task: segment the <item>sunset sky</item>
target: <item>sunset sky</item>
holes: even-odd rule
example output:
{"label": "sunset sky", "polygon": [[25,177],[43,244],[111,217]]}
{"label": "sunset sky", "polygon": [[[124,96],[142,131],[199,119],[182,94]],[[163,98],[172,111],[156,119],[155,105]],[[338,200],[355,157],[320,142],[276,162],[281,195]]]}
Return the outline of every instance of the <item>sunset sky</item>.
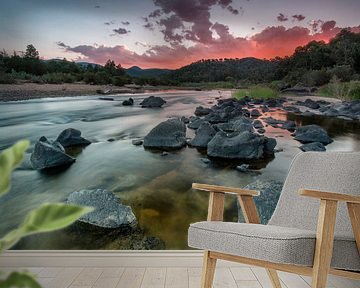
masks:
{"label": "sunset sky", "polygon": [[145,68],[177,68],[203,58],[239,58],[251,56],[261,58],[290,55],[297,46],[305,44],[313,39],[326,41],[333,37],[344,27],[351,27],[352,31],[360,32],[360,0],[354,0],[242,0],[68,0],[0,0],[0,48],[11,52],[24,50],[27,44],[32,44],[37,48],[44,59],[63,58],[79,61],[87,61],[102,64],[109,58],[125,67],[136,65]]}

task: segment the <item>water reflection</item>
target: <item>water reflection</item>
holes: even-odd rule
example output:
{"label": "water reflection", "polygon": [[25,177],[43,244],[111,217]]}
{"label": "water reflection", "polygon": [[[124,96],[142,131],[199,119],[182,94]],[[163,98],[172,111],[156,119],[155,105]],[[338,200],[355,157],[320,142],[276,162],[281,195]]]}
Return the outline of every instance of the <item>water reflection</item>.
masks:
{"label": "water reflection", "polygon": [[[63,98],[54,100],[45,99],[14,103],[0,103],[0,133],[1,137],[0,144],[1,150],[22,138],[28,138],[34,143],[42,134],[53,140],[64,129],[71,127],[81,130],[84,137],[91,140],[93,144],[81,149],[67,151],[78,159],[72,166],[60,173],[41,173],[31,170],[26,163],[14,173],[14,182],[11,192],[0,200],[1,221],[0,228],[0,235],[13,228],[22,220],[26,212],[44,202],[63,201],[71,192],[81,189],[103,188],[113,192],[126,204],[132,207],[141,227],[146,235],[158,237],[164,241],[167,249],[187,249],[187,230],[189,223],[206,219],[208,194],[191,190],[191,184],[195,182],[242,187],[256,180],[266,180],[270,179],[283,181],[290,163],[295,155],[300,152],[298,142],[293,139],[288,131],[268,126],[264,135],[277,138],[277,148],[282,148],[284,152],[276,153],[275,157],[250,163],[250,168],[258,171],[258,174],[246,174],[238,172],[235,167],[243,162],[225,162],[214,159],[209,163],[204,163],[205,153],[193,148],[185,148],[179,151],[170,151],[166,157],[131,144],[132,139],[145,136],[155,125],[171,117],[191,116],[198,105],[206,106],[218,96],[218,92],[158,92],[167,102],[163,109],[143,109],[137,106],[131,107],[124,107],[119,104],[130,96],[134,98],[136,105],[149,94],[115,96],[115,101],[102,101],[92,97]],[[16,249],[128,249],[124,240],[118,238],[92,237],[69,230],[28,237],[17,245]],[[315,123],[327,129],[335,141],[327,146],[327,150],[360,151],[360,128],[359,123],[317,116],[307,118],[280,111],[273,111],[264,116],[284,120],[293,120],[300,125]],[[225,219],[230,221],[236,219],[235,197],[227,197]],[[194,132],[188,128],[187,136],[191,137]]]}

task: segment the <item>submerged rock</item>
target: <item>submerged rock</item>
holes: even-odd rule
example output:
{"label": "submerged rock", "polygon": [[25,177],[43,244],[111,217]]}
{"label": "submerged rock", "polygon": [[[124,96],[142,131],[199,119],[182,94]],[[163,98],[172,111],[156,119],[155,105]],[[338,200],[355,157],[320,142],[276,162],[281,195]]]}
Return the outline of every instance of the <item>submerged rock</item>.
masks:
{"label": "submerged rock", "polygon": [[294,134],[295,135],[294,139],[302,143],[320,142],[321,143],[325,145],[332,143],[333,141],[328,135],[328,133],[321,127],[317,125],[313,124],[314,125],[310,125],[302,126],[297,128]]}
{"label": "submerged rock", "polygon": [[140,104],[142,107],[143,108],[159,108],[163,106],[166,102],[163,98],[154,96],[150,96],[150,97],[144,99]]}
{"label": "submerged rock", "polygon": [[326,151],[326,149],[324,145],[322,143],[318,142],[311,142],[313,143],[309,143],[301,145],[299,148],[300,149],[304,152],[312,151],[316,151],[321,152]]}
{"label": "submerged rock", "polygon": [[65,151],[63,147],[60,143],[56,141],[52,143],[45,137],[43,135],[35,145],[33,153],[31,155],[30,159],[33,169],[40,170],[64,166],[68,166],[75,162],[75,158],[73,158],[65,153]]}
{"label": "submerged rock", "polygon": [[134,139],[133,141],[132,139],[132,144],[136,146],[139,146],[143,144],[143,140],[139,139]]}
{"label": "submerged rock", "polygon": [[102,228],[107,228],[116,229],[120,228],[125,229],[132,229],[136,228],[137,224],[136,218],[131,208],[131,207],[120,204],[118,199],[113,193],[100,189],[95,190],[84,190],[76,191],[70,194],[67,200],[67,204],[73,204],[77,205],[94,207],[94,211],[80,217],[78,221]]}
{"label": "submerged rock", "polygon": [[57,138],[56,141],[60,143],[64,148],[68,147],[82,145],[90,145],[91,143],[92,142],[82,137],[81,136],[81,131],[72,128],[68,128],[68,129],[63,130]]}
{"label": "submerged rock", "polygon": [[186,126],[181,120],[177,119],[170,119],[159,124],[155,127],[146,135],[144,139],[144,144],[143,142],[145,148],[156,149],[180,149],[186,145]]}
{"label": "submerged rock", "polygon": [[189,143],[190,146],[202,148],[206,148],[208,146],[207,145],[215,135],[217,133],[216,131],[209,122],[205,122],[201,124],[201,125],[196,131],[195,133],[196,135]]}

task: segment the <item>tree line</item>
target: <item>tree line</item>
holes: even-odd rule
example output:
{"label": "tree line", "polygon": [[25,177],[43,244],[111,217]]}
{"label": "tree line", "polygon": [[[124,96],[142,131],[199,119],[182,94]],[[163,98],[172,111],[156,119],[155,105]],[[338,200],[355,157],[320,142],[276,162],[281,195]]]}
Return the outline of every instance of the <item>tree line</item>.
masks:
{"label": "tree line", "polygon": [[269,60],[252,58],[234,59],[223,58],[219,59],[203,59],[161,76],[153,77],[132,77],[126,74],[126,70],[110,58],[104,66],[86,63],[77,63],[65,60],[41,60],[38,52],[33,45],[28,45],[25,52],[8,54],[4,51],[0,52],[0,83],[13,83],[18,80],[24,80],[41,83],[70,83],[80,81],[91,84],[111,84],[119,86],[132,83],[142,85],[148,84],[153,85],[185,85],[189,83],[212,83],[216,82],[228,84],[232,87],[240,87],[248,85],[263,83],[274,83],[280,87],[288,85],[321,86],[333,81],[347,82],[360,80],[360,33],[355,33],[345,29],[327,43],[323,41],[312,41],[305,45],[298,47],[292,55],[284,58],[277,57]]}

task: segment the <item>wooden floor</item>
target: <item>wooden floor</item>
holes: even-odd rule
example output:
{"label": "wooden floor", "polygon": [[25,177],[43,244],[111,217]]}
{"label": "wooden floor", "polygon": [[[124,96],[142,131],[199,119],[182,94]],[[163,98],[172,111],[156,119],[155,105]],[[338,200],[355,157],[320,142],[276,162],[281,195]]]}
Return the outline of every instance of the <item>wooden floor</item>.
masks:
{"label": "wooden floor", "polygon": [[[182,267],[155,267],[155,262],[153,267],[88,267],[31,267],[26,269],[36,275],[43,288],[151,288],[200,288],[200,282],[201,268],[195,267],[188,268]],[[264,269],[255,267],[247,267],[217,267],[214,283],[214,288],[272,288]],[[280,277],[284,288],[309,288],[310,278],[286,273],[280,272]],[[360,288],[360,282],[331,276],[327,287],[336,288]],[[15,270],[23,270],[19,268],[0,268],[6,273]]]}
{"label": "wooden floor", "polygon": [[[44,288],[200,288],[202,257],[202,251],[173,251],[124,251],[120,252],[114,251],[7,251],[0,256],[0,270],[6,274],[14,270],[21,271],[27,266],[27,270],[35,275]],[[266,272],[263,268],[255,267],[219,260],[217,265],[214,283],[214,288],[272,288]],[[311,278],[302,276],[279,272],[283,288],[310,288]],[[327,288],[360,288],[360,282],[339,277],[331,276]]]}

